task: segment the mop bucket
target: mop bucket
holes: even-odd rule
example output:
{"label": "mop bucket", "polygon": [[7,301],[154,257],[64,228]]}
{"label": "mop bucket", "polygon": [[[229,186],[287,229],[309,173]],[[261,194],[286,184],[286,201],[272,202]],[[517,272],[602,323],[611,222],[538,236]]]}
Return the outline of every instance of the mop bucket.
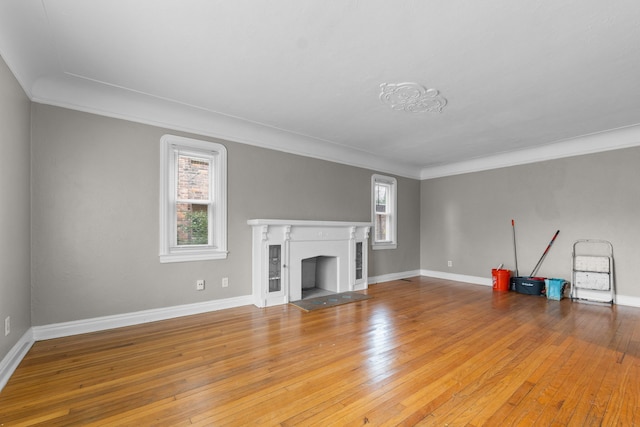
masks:
{"label": "mop bucket", "polygon": [[530,295],[544,295],[545,291],[545,278],[539,277],[513,277],[511,280],[512,289],[518,293]]}
{"label": "mop bucket", "polygon": [[492,273],[493,291],[508,291],[510,284],[511,271],[507,269],[492,269]]}

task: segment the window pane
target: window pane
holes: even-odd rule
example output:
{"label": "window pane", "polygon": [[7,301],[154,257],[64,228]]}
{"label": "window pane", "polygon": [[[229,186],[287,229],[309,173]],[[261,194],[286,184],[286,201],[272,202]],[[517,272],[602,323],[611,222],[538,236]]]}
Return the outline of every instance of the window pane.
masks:
{"label": "window pane", "polygon": [[375,205],[375,209],[377,213],[385,213],[387,210],[387,198],[388,190],[387,186],[380,184],[376,184],[375,192],[376,196]]}
{"label": "window pane", "polygon": [[183,155],[178,155],[178,177],[177,200],[207,200],[210,198],[209,191],[210,160],[206,159]]}
{"label": "window pane", "polygon": [[374,174],[372,178],[372,219],[374,227],[372,235],[372,249],[395,249],[397,246],[396,238],[397,234],[397,216],[396,211],[397,195],[397,180],[392,177]]}
{"label": "window pane", "polygon": [[208,244],[208,206],[188,203],[179,203],[176,205],[177,221],[177,245],[204,245]]}
{"label": "window pane", "polygon": [[362,242],[357,242],[356,245],[356,259],[355,264],[356,276],[356,280],[358,280],[362,279],[363,275],[363,246]]}
{"label": "window pane", "polygon": [[269,292],[279,292],[281,289],[281,245],[269,245]]}
{"label": "window pane", "polygon": [[388,227],[388,216],[386,215],[376,214],[375,234],[375,241],[388,241],[388,233],[387,235]]}

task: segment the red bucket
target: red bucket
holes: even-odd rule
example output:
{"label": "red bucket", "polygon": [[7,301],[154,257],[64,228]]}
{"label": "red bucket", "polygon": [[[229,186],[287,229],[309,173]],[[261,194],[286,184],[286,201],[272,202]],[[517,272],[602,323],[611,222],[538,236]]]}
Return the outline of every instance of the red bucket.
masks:
{"label": "red bucket", "polygon": [[493,291],[508,291],[510,286],[511,271],[506,269],[492,269]]}

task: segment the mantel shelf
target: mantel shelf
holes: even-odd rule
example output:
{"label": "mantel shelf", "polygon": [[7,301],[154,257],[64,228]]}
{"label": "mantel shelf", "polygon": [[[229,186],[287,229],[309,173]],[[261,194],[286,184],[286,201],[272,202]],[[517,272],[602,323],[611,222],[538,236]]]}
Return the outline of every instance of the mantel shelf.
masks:
{"label": "mantel shelf", "polygon": [[335,221],[326,221],[304,220],[269,219],[252,219],[247,221],[248,225],[256,226],[263,225],[275,225],[282,226],[284,225],[310,227],[371,227],[373,223],[367,222],[357,222]]}

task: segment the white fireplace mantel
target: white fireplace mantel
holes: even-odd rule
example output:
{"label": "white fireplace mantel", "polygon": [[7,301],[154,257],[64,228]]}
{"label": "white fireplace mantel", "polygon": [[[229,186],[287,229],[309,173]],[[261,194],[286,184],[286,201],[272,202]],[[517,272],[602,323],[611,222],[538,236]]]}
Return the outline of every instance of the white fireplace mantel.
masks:
{"label": "white fireplace mantel", "polygon": [[367,248],[371,223],[363,222],[319,221],[271,219],[252,219],[247,222],[252,228],[252,261],[252,292],[255,306],[261,307],[282,304],[301,299],[302,291],[302,260],[315,257],[327,257],[336,261],[330,264],[335,267],[330,270],[330,291],[339,292],[367,289]]}

